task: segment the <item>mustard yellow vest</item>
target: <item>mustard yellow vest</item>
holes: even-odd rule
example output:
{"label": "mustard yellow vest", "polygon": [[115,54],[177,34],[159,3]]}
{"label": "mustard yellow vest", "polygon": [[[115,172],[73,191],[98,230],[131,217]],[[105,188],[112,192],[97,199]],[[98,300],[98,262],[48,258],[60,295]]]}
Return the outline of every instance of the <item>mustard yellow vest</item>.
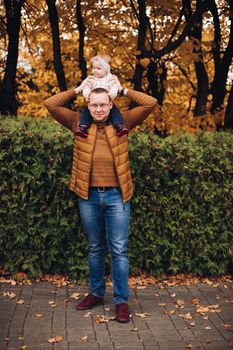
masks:
{"label": "mustard yellow vest", "polygon": [[[92,124],[89,130],[89,134],[86,139],[76,136],[74,140],[73,155],[71,178],[69,188],[79,196],[84,199],[88,199],[89,191],[90,175],[92,163],[92,159],[97,132],[97,125]],[[111,125],[106,125],[105,130],[108,142],[113,155],[116,172],[119,184],[122,194],[123,202],[127,202],[133,195],[133,187],[128,154],[128,139],[127,135],[117,138],[115,128]]]}

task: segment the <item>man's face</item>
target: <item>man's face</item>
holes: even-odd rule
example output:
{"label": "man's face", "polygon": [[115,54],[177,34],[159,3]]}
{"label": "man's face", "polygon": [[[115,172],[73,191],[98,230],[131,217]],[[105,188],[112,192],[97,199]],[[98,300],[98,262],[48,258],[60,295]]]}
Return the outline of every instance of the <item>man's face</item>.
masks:
{"label": "man's face", "polygon": [[105,122],[108,118],[111,109],[113,105],[107,93],[106,92],[100,93],[96,93],[94,92],[90,94],[88,105],[88,108],[92,117],[94,121],[99,122]]}

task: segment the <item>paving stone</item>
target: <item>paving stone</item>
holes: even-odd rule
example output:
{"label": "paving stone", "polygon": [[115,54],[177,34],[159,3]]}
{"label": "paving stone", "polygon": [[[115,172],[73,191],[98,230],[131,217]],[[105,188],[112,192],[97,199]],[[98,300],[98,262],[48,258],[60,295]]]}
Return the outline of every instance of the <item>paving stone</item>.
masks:
{"label": "paving stone", "polygon": [[[18,350],[22,344],[28,346],[26,350],[80,350],[84,349],[103,350],[121,349],[166,350],[185,349],[186,344],[192,344],[192,350],[233,350],[233,304],[225,301],[233,298],[232,288],[214,287],[203,284],[192,286],[174,286],[161,289],[157,286],[151,286],[144,289],[132,289],[129,303],[132,317],[129,323],[123,324],[113,321],[103,324],[95,324],[97,315],[115,316],[115,310],[112,289],[108,287],[104,306],[100,306],[92,310],[93,315],[89,317],[84,317],[88,310],[78,312],[75,308],[77,301],[71,298],[72,293],[78,292],[82,298],[88,290],[88,286],[66,286],[59,288],[47,282],[40,282],[30,285],[15,286],[7,285],[0,285],[1,291],[14,291],[18,296],[11,300],[0,295],[0,307],[1,311],[0,324],[0,349],[7,350],[11,346]],[[201,305],[205,306],[219,304],[220,312],[207,312],[208,320],[204,320],[202,315],[196,313],[196,306],[189,302],[194,298],[198,298]],[[61,335],[64,340],[59,343],[49,344],[48,340],[52,335]],[[175,304],[179,298],[185,301],[184,308],[180,309],[175,308]],[[185,320],[178,314],[185,314],[189,312],[193,316],[192,320]],[[151,315],[144,318],[136,317],[136,312],[140,313],[147,312]],[[175,310],[175,314],[171,315],[164,314],[165,310]],[[49,305],[49,301],[54,301],[58,306],[54,308]],[[81,340],[85,335],[89,336],[87,343]],[[10,339],[8,343],[3,342],[7,335]],[[24,300],[24,304],[15,303],[20,299]],[[166,302],[166,308],[158,304],[162,302]],[[69,297],[70,301],[67,304],[63,301]],[[188,325],[195,320],[195,326]],[[223,327],[226,324],[230,324],[230,328]],[[42,314],[42,317],[36,317],[35,314]],[[24,339],[18,340],[21,335]],[[216,294],[221,296],[216,299]],[[103,308],[109,308],[108,312]],[[212,329],[204,329],[208,326]],[[139,329],[133,331],[134,327]]]}
{"label": "paving stone", "polygon": [[114,341],[114,345],[115,349],[126,349],[124,350],[131,349],[135,350],[138,349],[142,349],[144,350],[143,342],[139,340],[137,341],[131,341],[127,339],[123,340],[125,341]]}
{"label": "paving stone", "polygon": [[69,350],[87,350],[85,349],[92,350],[99,350],[99,348],[98,343],[90,342],[84,342],[78,341],[80,342],[74,341],[70,341],[69,344]]}

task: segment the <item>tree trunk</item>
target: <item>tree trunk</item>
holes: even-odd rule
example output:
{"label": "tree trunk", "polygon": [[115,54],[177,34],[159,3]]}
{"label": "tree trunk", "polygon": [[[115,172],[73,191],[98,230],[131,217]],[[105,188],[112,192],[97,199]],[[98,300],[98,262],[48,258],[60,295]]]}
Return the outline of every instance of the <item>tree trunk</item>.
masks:
{"label": "tree trunk", "polygon": [[[205,114],[206,110],[206,106],[208,94],[208,76],[204,65],[203,58],[201,43],[202,39],[202,14],[204,10],[203,4],[202,0],[197,0],[197,8],[202,9],[199,14],[195,21],[191,30],[190,29],[189,37],[193,42],[193,52],[196,56],[194,61],[197,81],[197,87],[196,102],[194,110],[194,116],[199,116]],[[189,22],[192,16],[192,11],[190,3],[186,1],[186,9],[185,13],[186,21]]]}
{"label": "tree trunk", "polygon": [[[145,0],[138,0],[138,4],[139,12],[137,18],[138,16],[139,23],[138,36],[137,47],[137,51],[141,51],[140,52],[139,56],[145,49],[145,43],[147,30],[147,26],[148,20],[147,22],[146,7]],[[140,61],[137,57],[137,61],[133,78],[132,77],[132,82],[134,86],[134,90],[142,91],[141,90],[142,81],[143,69],[144,71],[142,64],[141,66]]]}
{"label": "tree trunk", "polygon": [[194,116],[199,116],[204,115],[206,111],[206,107],[208,92],[208,76],[205,69],[204,64],[202,61],[197,61],[199,62],[195,62],[195,66],[197,79],[197,89],[196,102],[194,110]]}
{"label": "tree trunk", "polygon": [[86,61],[84,55],[84,41],[86,28],[84,23],[81,8],[81,0],[77,0],[76,9],[77,22],[79,33],[79,65],[81,72],[82,76],[82,80],[84,80],[87,76],[87,72]]}
{"label": "tree trunk", "polygon": [[224,129],[233,129],[233,85],[232,85],[228,100],[228,101],[225,114],[224,123]]}
{"label": "tree trunk", "polygon": [[55,72],[57,77],[58,84],[61,91],[63,91],[67,90],[67,85],[65,76],[61,59],[61,51],[60,46],[59,29],[58,16],[56,6],[55,4],[56,0],[46,0],[46,1],[48,8],[49,18],[52,32],[53,46],[53,56]]}
{"label": "tree trunk", "polygon": [[[159,63],[159,70],[157,62],[151,61],[148,67],[147,76],[149,84],[149,89],[151,92],[152,96],[156,98],[158,102],[159,105],[162,106],[165,93],[165,89],[164,82],[166,81],[167,75],[167,69],[164,62]],[[160,71],[161,69],[161,73],[157,73]]]}
{"label": "tree trunk", "polygon": [[220,48],[217,46],[221,39],[221,35],[219,26],[220,26],[218,18],[217,20],[218,13],[217,15],[216,3],[210,3],[210,10],[212,14],[214,19],[215,35],[215,47],[216,45],[215,52],[213,49],[215,64],[215,74],[211,90],[213,96],[211,110],[215,111],[223,107],[224,100],[226,93],[226,88],[227,78],[233,55],[233,18],[232,20],[233,12],[233,5],[229,2],[230,11],[231,13],[231,17],[230,22],[231,20],[230,34],[228,44],[226,49],[221,60],[220,55]]}
{"label": "tree trunk", "polygon": [[8,40],[8,51],[4,76],[2,81],[0,85],[0,114],[11,114],[16,116],[19,103],[16,98],[16,73],[18,57],[19,33],[20,29],[21,9],[24,0],[19,1],[15,0],[4,0],[4,3],[6,11],[7,28]]}

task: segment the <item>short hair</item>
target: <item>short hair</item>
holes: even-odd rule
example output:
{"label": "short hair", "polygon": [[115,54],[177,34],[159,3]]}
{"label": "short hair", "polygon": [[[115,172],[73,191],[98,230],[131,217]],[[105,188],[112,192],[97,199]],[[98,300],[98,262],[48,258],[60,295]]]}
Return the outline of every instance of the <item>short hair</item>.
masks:
{"label": "short hair", "polygon": [[91,90],[90,94],[95,93],[97,94],[106,93],[108,94],[108,90],[105,89],[101,87],[97,87],[99,88],[93,88],[95,89]]}

